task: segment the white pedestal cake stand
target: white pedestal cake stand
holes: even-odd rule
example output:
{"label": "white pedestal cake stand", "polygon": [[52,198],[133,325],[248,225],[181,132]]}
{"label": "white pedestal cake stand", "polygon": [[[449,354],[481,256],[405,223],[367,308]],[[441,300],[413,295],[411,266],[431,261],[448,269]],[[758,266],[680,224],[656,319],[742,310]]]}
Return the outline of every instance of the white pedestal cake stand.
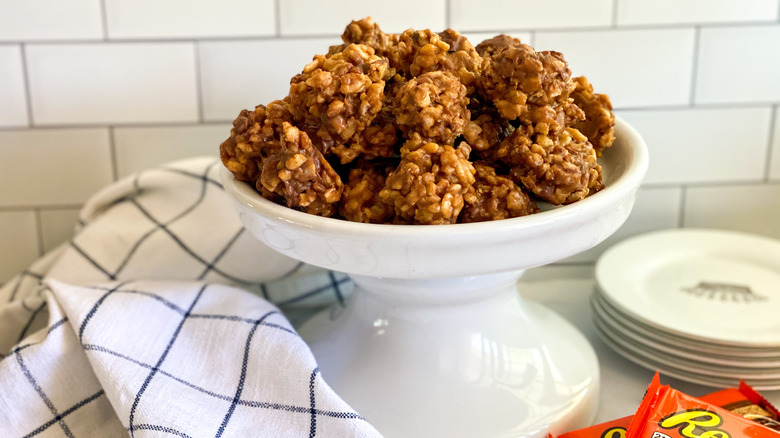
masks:
{"label": "white pedestal cake stand", "polygon": [[324,379],[338,394],[388,438],[443,437],[543,437],[584,426],[592,420],[597,404],[599,385],[598,362],[590,345],[567,321],[538,304],[523,301],[515,288],[516,281],[525,269],[548,264],[590,248],[612,234],[626,220],[648,164],[646,145],[632,127],[617,119],[615,144],[601,158],[606,189],[574,204],[515,219],[481,223],[428,226],[362,224],[304,214],[263,199],[249,185],[235,180],[226,169],[222,175],[226,190],[234,196],[242,222],[252,234],[275,250],[300,261],[351,274],[357,288],[346,309],[337,315],[332,312],[318,316],[300,330],[318,361]]}

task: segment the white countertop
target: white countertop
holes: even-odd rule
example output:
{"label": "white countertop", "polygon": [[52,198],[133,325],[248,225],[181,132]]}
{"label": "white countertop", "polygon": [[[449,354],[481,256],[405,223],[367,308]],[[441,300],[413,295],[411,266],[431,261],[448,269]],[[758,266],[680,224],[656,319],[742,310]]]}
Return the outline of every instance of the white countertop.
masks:
{"label": "white countertop", "polygon": [[[594,424],[603,422],[633,414],[639,404],[654,373],[629,361],[616,353],[600,340],[591,321],[591,312],[588,300],[594,288],[594,281],[589,279],[577,279],[534,281],[528,280],[519,282],[520,293],[527,298],[542,303],[566,318],[580,330],[591,343],[600,361],[601,377],[601,392],[598,412]],[[716,391],[718,389],[685,382],[662,374],[661,382],[693,396],[697,396]],[[780,405],[780,391],[760,392],[775,406]]]}

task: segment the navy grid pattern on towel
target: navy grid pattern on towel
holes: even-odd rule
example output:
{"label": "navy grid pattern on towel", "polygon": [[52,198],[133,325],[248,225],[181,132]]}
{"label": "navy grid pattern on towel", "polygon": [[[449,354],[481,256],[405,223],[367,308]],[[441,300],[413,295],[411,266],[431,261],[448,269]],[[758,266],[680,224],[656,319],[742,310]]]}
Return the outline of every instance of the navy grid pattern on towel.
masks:
{"label": "navy grid pattern on towel", "polygon": [[110,437],[115,436],[319,436],[380,436],[375,430],[333,393],[320,376],[311,353],[285,317],[270,302],[291,313],[344,301],[353,287],[347,276],[302,264],[275,253],[244,232],[231,203],[216,179],[218,162],[211,158],[185,161],[142,172],[104,189],[89,201],[80,214],[80,229],[71,242],[48,254],[0,288],[0,436]]}
{"label": "navy grid pattern on towel", "polygon": [[[380,436],[367,422],[337,397],[322,379],[311,353],[292,327],[274,306],[254,295],[226,286],[200,283],[142,282],[115,283],[98,286],[73,286],[51,280],[47,295],[54,319],[40,344],[34,340],[11,351],[15,364],[8,360],[0,361],[0,375],[17,382],[13,395],[34,402],[16,406],[17,412],[0,413],[1,436],[112,436],[120,430],[133,436],[226,437],[260,436],[265,437],[323,437]],[[49,343],[70,347],[58,361],[61,373],[84,374],[84,380],[68,387],[66,379],[52,379],[48,368],[28,365],[26,360],[38,360]],[[103,425],[97,430],[84,430],[90,423]],[[28,411],[35,402],[46,407]],[[71,368],[73,362],[83,369]]]}
{"label": "navy grid pattern on towel", "polygon": [[46,309],[34,312],[41,303],[40,286],[43,278],[52,278],[74,284],[92,284],[105,281],[143,279],[194,280],[233,285],[260,295],[281,307],[298,323],[318,309],[336,302],[343,303],[354,286],[346,275],[306,265],[278,254],[261,244],[243,228],[228,197],[217,180],[220,163],[211,157],[177,162],[140,172],[108,187],[89,200],[80,214],[80,229],[72,240],[35,263],[0,288],[0,333],[15,332],[17,336],[0,336],[0,355],[4,355],[25,336],[45,327]]}

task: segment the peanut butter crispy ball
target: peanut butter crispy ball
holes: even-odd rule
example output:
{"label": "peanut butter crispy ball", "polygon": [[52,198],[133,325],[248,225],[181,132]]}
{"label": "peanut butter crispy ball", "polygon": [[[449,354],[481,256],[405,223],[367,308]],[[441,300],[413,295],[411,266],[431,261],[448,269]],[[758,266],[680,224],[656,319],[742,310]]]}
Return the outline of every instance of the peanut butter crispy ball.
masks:
{"label": "peanut butter crispy ball", "polygon": [[592,86],[585,77],[581,76],[573,79],[576,85],[576,87],[571,95],[575,104],[584,111],[584,120],[576,121],[573,126],[582,132],[589,140],[593,145],[598,155],[601,156],[601,152],[606,148],[611,146],[615,139],[614,134],[615,117],[612,111],[612,106],[608,95],[594,93]]}
{"label": "peanut butter crispy ball", "polygon": [[480,113],[472,112],[472,119],[467,124],[464,130],[463,135],[464,139],[472,146],[475,151],[480,152],[495,148],[516,129],[507,121],[499,116],[495,110],[487,109]]}
{"label": "peanut butter crispy ball", "polygon": [[490,57],[484,58],[484,70],[477,83],[480,93],[493,103],[501,116],[508,120],[518,119],[525,124],[535,123],[544,118],[548,118],[551,110],[544,107],[552,107],[569,104],[569,95],[576,85],[570,80],[571,72],[561,53],[548,51],[538,52],[526,44],[503,46]]}
{"label": "peanut butter crispy ball", "polygon": [[379,194],[380,199],[393,207],[398,221],[410,221],[417,224],[446,224],[455,223],[460,212],[464,205],[464,197],[473,192],[474,175],[475,169],[468,159],[470,148],[466,142],[456,148],[423,140],[417,133],[401,147],[401,161],[397,168],[387,177],[385,187]]}
{"label": "peanut butter crispy ball", "polygon": [[262,172],[256,186],[264,195],[272,193],[284,199],[288,207],[295,208],[314,215],[331,216],[336,212],[336,206],[341,197],[344,187],[340,178],[318,149],[315,148],[307,134],[287,122],[283,122],[279,151],[266,158],[263,162]]}
{"label": "peanut butter crispy ball", "polygon": [[451,73],[459,79],[471,91],[481,71],[482,59],[468,40],[456,31],[448,29],[440,33],[435,33],[429,30],[418,30],[408,29],[400,35],[397,47],[398,53],[396,57],[400,63],[396,68],[407,78],[416,77],[428,72],[439,71],[446,71]]}
{"label": "peanut butter crispy ball", "polygon": [[475,48],[478,54],[483,57],[487,57],[491,56],[503,47],[512,46],[518,46],[522,45],[522,41],[504,34],[501,34],[489,39],[485,40],[478,44]]}
{"label": "peanut butter crispy ball", "polygon": [[238,180],[255,183],[259,178],[263,160],[281,148],[280,137],[282,133],[282,122],[289,122],[292,118],[286,101],[273,101],[266,106],[262,105],[257,106],[253,111],[242,110],[234,121],[229,138],[220,145],[220,154],[221,160],[227,169],[231,171]]}
{"label": "peanut butter crispy ball", "polygon": [[[373,48],[377,55],[385,57],[389,59],[392,68],[397,68],[396,66],[400,64],[400,59],[398,59],[398,44],[401,36],[397,34],[390,34],[383,32],[370,16],[360,20],[351,22],[345,29],[341,37],[344,42],[344,46],[352,43],[357,44],[363,44]],[[340,46],[333,46],[330,51],[341,51]]]}
{"label": "peanut butter crispy ball", "polygon": [[344,144],[334,145],[330,151],[340,159],[341,164],[347,164],[359,157],[367,159],[382,158],[388,158],[398,154],[400,133],[394,123],[394,117],[392,113],[392,97],[385,93],[385,102],[380,111],[368,127]]}
{"label": "peanut butter crispy ball", "polygon": [[373,49],[364,45],[349,44],[343,51],[328,56],[319,54],[304,68],[303,72],[292,78],[289,96],[290,106],[294,120],[299,123],[319,127],[317,134],[325,143],[344,144],[367,127],[380,111],[383,103],[385,81],[393,75],[386,58],[375,55]]}
{"label": "peanut butter crispy ball", "polygon": [[469,100],[466,96],[466,88],[455,76],[448,72],[430,72],[411,79],[398,90],[394,102],[393,112],[396,124],[406,138],[410,138],[414,133],[419,133],[422,138],[442,144],[452,145],[454,141],[463,131],[469,119],[470,114],[467,108]]}
{"label": "peanut butter crispy ball", "polygon": [[511,168],[510,177],[538,197],[554,205],[567,204],[577,201],[602,188],[601,169],[596,160],[595,150],[585,136],[574,128],[566,128],[559,132],[539,132],[529,125],[516,129],[510,137],[503,141],[493,156]]}
{"label": "peanut butter crispy ball", "polygon": [[394,214],[393,206],[387,204],[379,197],[379,193],[384,187],[387,176],[395,169],[395,165],[385,160],[376,160],[374,161],[361,161],[357,166],[350,170],[344,193],[339,204],[339,212],[346,220],[367,223],[390,223]]}
{"label": "peanut butter crispy ball", "polygon": [[497,175],[495,168],[485,162],[475,162],[474,166],[476,170],[475,181],[473,185],[475,191],[464,197],[466,203],[459,217],[459,221],[465,223],[497,220],[518,217],[534,213],[539,211],[534,200],[529,197],[517,184],[507,177]]}

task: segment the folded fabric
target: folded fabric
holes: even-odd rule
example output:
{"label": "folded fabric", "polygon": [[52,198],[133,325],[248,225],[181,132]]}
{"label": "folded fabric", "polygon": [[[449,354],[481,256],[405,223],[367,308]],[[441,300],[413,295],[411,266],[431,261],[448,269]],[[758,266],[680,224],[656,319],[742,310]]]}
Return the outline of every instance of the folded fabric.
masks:
{"label": "folded fabric", "polygon": [[275,304],[289,312],[314,309],[345,299],[353,286],[345,275],[300,264],[265,247],[244,231],[227,195],[216,178],[219,162],[210,158],[183,161],[142,172],[103,189],[83,207],[76,236],[0,288],[0,396],[0,437],[111,437],[116,436],[255,437],[372,437],[381,435],[332,391],[320,375],[311,352]]}

